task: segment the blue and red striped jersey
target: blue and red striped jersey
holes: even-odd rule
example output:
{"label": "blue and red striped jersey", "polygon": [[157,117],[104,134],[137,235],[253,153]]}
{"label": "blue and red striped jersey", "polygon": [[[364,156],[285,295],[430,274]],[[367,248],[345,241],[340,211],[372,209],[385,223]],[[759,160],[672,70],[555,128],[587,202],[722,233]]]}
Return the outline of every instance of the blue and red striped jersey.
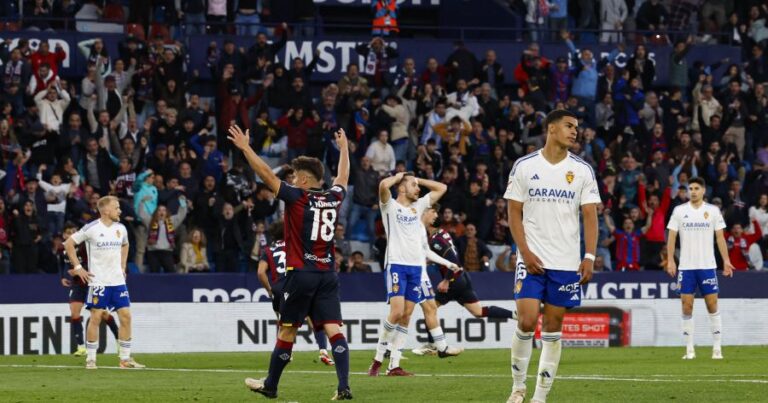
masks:
{"label": "blue and red striped jersey", "polygon": [[276,240],[271,243],[262,253],[260,260],[267,262],[270,275],[270,281],[273,285],[285,277],[286,269],[286,263],[285,240]]}
{"label": "blue and red striped jersey", "polygon": [[326,271],[335,271],[334,234],[339,210],[346,194],[346,189],[336,184],[328,190],[313,189],[304,190],[282,182],[277,196],[286,202],[284,222],[285,236],[285,245],[287,256],[287,270]]}

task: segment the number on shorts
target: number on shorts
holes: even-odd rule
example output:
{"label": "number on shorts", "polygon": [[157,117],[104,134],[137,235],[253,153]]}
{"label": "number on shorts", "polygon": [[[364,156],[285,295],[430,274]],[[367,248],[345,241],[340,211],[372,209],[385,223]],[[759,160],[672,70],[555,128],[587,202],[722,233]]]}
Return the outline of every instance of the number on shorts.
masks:
{"label": "number on shorts", "polygon": [[521,280],[525,279],[528,273],[524,263],[522,262],[518,262],[516,266],[516,278],[517,280]]}
{"label": "number on shorts", "polygon": [[104,295],[105,290],[105,286],[93,286],[92,291],[92,295],[94,296],[98,296],[103,297]]}
{"label": "number on shorts", "polygon": [[393,284],[396,283],[400,282],[399,281],[398,273],[392,273],[392,280]]}
{"label": "number on shorts", "polygon": [[324,242],[329,242],[333,239],[334,235],[336,215],[337,213],[335,209],[327,209],[309,208],[313,213],[313,224],[311,232],[311,240],[316,241],[320,237]]}

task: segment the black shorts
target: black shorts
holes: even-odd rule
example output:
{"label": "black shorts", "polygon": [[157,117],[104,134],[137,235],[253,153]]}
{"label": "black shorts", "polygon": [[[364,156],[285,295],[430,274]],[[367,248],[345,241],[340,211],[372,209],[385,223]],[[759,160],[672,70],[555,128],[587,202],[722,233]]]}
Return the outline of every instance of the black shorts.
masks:
{"label": "black shorts", "polygon": [[452,301],[455,301],[461,305],[473,303],[477,302],[479,300],[474,290],[470,279],[468,275],[462,273],[462,276],[450,284],[448,291],[445,293],[437,292],[435,296],[435,301],[441,305],[445,305]]}
{"label": "black shorts", "polygon": [[272,291],[272,303],[273,311],[280,312],[281,304],[283,300],[283,296],[284,278],[273,285],[271,289]]}
{"label": "black shorts", "polygon": [[69,296],[69,302],[78,302],[85,303],[86,299],[87,299],[89,287],[87,285],[83,285],[72,283],[74,284],[70,287]]}
{"label": "black shorts", "polygon": [[342,324],[339,293],[338,278],[336,272],[290,271],[286,278],[280,304],[280,325],[287,326],[300,327],[308,315],[317,331],[322,329],[323,325],[330,323]]}

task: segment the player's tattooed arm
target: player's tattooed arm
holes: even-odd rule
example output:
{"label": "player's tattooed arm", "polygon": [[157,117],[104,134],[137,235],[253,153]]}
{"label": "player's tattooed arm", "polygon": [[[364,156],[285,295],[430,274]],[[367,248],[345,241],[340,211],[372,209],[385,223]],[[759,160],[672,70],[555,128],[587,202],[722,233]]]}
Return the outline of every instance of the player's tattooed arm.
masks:
{"label": "player's tattooed arm", "polygon": [[391,196],[390,188],[398,183],[402,180],[405,173],[401,172],[389,177],[382,180],[379,184],[379,196],[381,203],[386,203],[390,200]]}
{"label": "player's tattooed arm", "polygon": [[244,132],[237,125],[233,125],[228,129],[229,134],[228,138],[236,147],[242,151],[250,166],[255,172],[276,195],[279,192],[281,181],[272,171],[271,167],[258,156],[250,145],[249,129]]}
{"label": "player's tattooed arm", "polygon": [[419,185],[425,187],[430,190],[429,197],[430,195],[430,204],[434,204],[438,202],[442,196],[446,193],[447,189],[447,185],[443,183],[431,180],[419,178],[418,181]]}

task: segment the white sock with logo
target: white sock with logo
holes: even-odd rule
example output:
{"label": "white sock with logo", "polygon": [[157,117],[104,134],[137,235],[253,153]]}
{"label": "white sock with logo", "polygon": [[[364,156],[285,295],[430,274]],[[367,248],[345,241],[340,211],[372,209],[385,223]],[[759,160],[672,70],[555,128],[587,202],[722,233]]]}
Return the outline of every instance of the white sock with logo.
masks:
{"label": "white sock with logo", "polygon": [[713,349],[721,349],[722,343],[722,320],[719,311],[714,313],[709,314],[709,318],[710,326],[713,338]]}
{"label": "white sock with logo", "polygon": [[538,401],[545,402],[557,372],[558,367],[561,355],[562,346],[561,341],[562,332],[541,332],[542,344],[542,349],[538,371],[537,381],[533,399]]}
{"label": "white sock with logo", "polygon": [[377,345],[375,357],[375,361],[383,362],[385,353],[387,352],[388,344],[392,342],[396,325],[384,320],[382,326]]}
{"label": "white sock with logo", "polygon": [[399,325],[397,325],[391,348],[391,353],[389,365],[388,369],[393,369],[400,366],[400,362],[402,355],[401,349],[404,347],[408,333],[408,329]]}
{"label": "white sock with logo", "polygon": [[533,332],[524,332],[517,328],[515,334],[513,337],[511,352],[511,366],[513,377],[513,390],[526,389],[526,384],[527,370],[532,352],[532,344]]}
{"label": "white sock with logo", "polygon": [[434,344],[438,351],[444,351],[448,348],[445,336],[441,327],[437,325],[437,327],[428,331],[434,340]]}
{"label": "white sock with logo", "polygon": [[693,336],[694,332],[694,322],[691,315],[682,315],[682,324],[683,336],[686,347],[688,351],[692,351],[694,348]]}

